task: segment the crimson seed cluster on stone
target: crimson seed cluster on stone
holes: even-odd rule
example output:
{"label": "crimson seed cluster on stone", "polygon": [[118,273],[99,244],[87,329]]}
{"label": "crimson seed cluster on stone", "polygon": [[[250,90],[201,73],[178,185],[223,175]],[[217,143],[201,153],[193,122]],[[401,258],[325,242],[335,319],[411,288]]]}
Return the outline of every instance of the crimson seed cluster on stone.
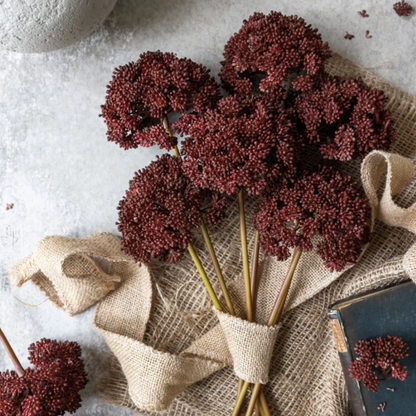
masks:
{"label": "crimson seed cluster on stone", "polygon": [[20,377],[15,371],[7,371],[0,374],[0,416],[61,416],[67,412],[74,413],[81,405],[81,398],[78,392],[84,388],[87,382],[87,378],[84,368],[84,364],[81,358],[81,348],[76,342],[60,342],[53,340],[43,339],[29,347],[29,360],[34,367],[26,370],[24,376]]}

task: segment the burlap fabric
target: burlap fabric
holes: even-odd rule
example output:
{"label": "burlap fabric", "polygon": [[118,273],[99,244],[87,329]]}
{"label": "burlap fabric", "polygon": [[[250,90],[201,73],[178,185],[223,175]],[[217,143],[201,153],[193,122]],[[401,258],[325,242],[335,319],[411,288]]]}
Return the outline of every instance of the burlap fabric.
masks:
{"label": "burlap fabric", "polygon": [[[220,326],[189,257],[176,265],[152,264],[148,269],[139,267],[117,251],[111,256],[102,256],[99,250],[93,250],[92,257],[104,257],[111,263],[106,275],[120,276],[122,281],[117,289],[109,294],[98,306],[94,323],[103,333],[113,352],[111,377],[103,385],[105,395],[112,403],[136,410],[143,409],[146,415],[161,410],[163,415],[214,416],[229,414],[234,403],[236,391],[236,376],[230,364],[233,360],[238,373],[246,379],[263,382],[267,380],[267,360],[271,358],[269,378],[265,391],[272,414],[301,415],[347,415],[348,411],[345,385],[326,315],[327,305],[345,297],[415,276],[416,266],[416,249],[408,250],[416,238],[410,231],[415,231],[413,208],[405,209],[397,205],[408,206],[416,189],[413,179],[413,162],[400,156],[374,151],[363,164],[361,175],[374,212],[383,220],[375,223],[373,240],[356,266],[340,275],[329,272],[313,252],[302,255],[289,296],[288,305],[279,334],[276,328],[266,331],[264,325],[258,327],[224,314],[219,314]],[[388,97],[388,106],[394,117],[397,137],[393,152],[415,159],[416,147],[412,135],[416,121],[415,98],[387,84],[367,71],[336,55],[328,64],[328,71],[339,75],[360,76],[371,86],[383,89]],[[239,315],[244,316],[238,219],[234,202],[228,220],[212,232],[212,237]],[[270,258],[261,258],[259,300],[256,319],[261,324],[265,323],[288,265]],[[197,238],[196,245],[210,276],[215,276],[203,249],[202,240]],[[358,180],[361,168],[356,163],[342,164],[344,170]],[[378,198],[377,187],[387,169],[385,192]],[[252,349],[252,360],[247,367],[247,352],[239,348],[244,345]],[[108,243],[104,240],[114,238],[105,233],[100,249]],[[256,344],[256,335],[260,334],[265,340]],[[278,336],[272,357],[270,346]],[[250,215],[253,203],[249,200],[247,211]],[[266,360],[266,368],[258,364]]]}
{"label": "burlap fabric", "polygon": [[36,245],[33,253],[17,264],[10,270],[9,275],[12,286],[20,286],[29,280],[38,285],[54,303],[65,310],[70,314],[74,315],[81,312],[106,296],[109,292],[115,288],[115,282],[120,282],[120,277],[115,274],[109,275],[93,261],[94,252],[100,251],[104,259],[111,253],[113,255],[112,260],[116,260],[115,255],[123,259],[128,257],[119,250],[119,241],[115,239],[104,243],[99,235],[92,235],[85,239],[63,238],[58,240],[54,237],[46,237]]}

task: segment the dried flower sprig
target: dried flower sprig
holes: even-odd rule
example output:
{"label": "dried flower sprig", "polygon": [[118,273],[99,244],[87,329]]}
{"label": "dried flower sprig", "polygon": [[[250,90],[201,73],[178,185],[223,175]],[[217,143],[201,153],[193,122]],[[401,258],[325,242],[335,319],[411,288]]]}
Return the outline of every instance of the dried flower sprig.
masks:
{"label": "dried flower sprig", "polygon": [[176,138],[168,134],[161,121],[172,111],[182,113],[191,110],[196,112],[203,111],[214,106],[219,98],[219,86],[207,69],[203,66],[185,58],[177,58],[175,54],[158,52],[144,52],[138,61],[116,68],[112,79],[107,88],[106,102],[101,108],[101,114],[107,125],[107,136],[109,141],[114,141],[125,149],[136,148],[140,146],[151,146],[157,143],[161,148],[169,150],[177,144]]}
{"label": "dried flower sprig", "polygon": [[352,40],[355,36],[351,34],[347,31],[346,30],[346,34],[344,36],[345,39]]}
{"label": "dried flower sprig", "polygon": [[400,360],[408,356],[409,347],[405,341],[401,337],[387,335],[387,337],[380,337],[376,339],[368,340],[362,340],[357,343],[354,349],[358,357],[350,363],[350,375],[354,380],[363,381],[365,386],[372,392],[377,392],[380,386],[380,381],[396,378],[403,382],[406,379],[408,374],[407,367],[402,365]]}
{"label": "dried flower sprig", "polygon": [[246,96],[257,89],[272,96],[278,100],[283,99],[288,88],[289,79],[297,74],[297,79],[293,82],[293,86],[298,89],[308,88],[314,76],[323,72],[326,59],[330,57],[331,51],[327,43],[323,42],[317,30],[306,24],[304,20],[297,16],[286,16],[278,12],[273,11],[269,14],[255,13],[249,19],[245,20],[240,30],[232,36],[226,45],[220,75],[225,87],[231,92],[240,95]]}
{"label": "dried flower sprig", "polygon": [[403,16],[408,16],[412,13],[413,9],[413,7],[408,3],[403,0],[401,0],[393,5],[393,8],[397,15],[402,17]]}
{"label": "dried flower sprig", "polygon": [[229,96],[220,100],[216,109],[208,110],[204,114],[183,116],[181,120],[175,124],[175,129],[183,134],[189,135],[183,142],[182,153],[185,157],[184,170],[194,184],[204,189],[208,189],[229,195],[237,193],[240,189],[245,188],[250,194],[258,194],[266,186],[269,181],[278,177],[289,177],[293,174],[300,147],[300,143],[290,119],[282,109],[277,108],[265,97],[255,96],[244,100]]}
{"label": "dried flower sprig", "polygon": [[370,234],[369,220],[371,211],[367,199],[361,196],[357,189],[357,184],[352,181],[350,177],[344,177],[338,172],[328,167],[324,167],[321,171],[310,174],[303,174],[293,182],[284,186],[272,187],[262,194],[254,219],[254,224],[260,235],[262,248],[268,254],[282,260],[286,259],[290,256],[289,248],[297,247],[305,252],[313,249],[313,238],[319,236],[319,240],[316,245],[317,252],[331,271],[340,271],[347,266],[355,263],[361,251],[363,245],[369,242]]}
{"label": "dried flower sprig", "polygon": [[4,335],[0,329],[0,337],[15,364],[17,371],[7,371],[0,374],[0,416],[20,415],[25,416],[63,416],[66,412],[73,413],[82,406],[79,391],[83,389],[88,381],[84,368],[84,364],[81,358],[81,347],[75,342],[61,342],[45,339],[29,346],[29,360],[34,368],[23,369]]}
{"label": "dried flower sprig", "polygon": [[362,9],[364,10],[358,12],[359,15],[364,18],[368,18],[369,16],[369,15],[365,9]]}
{"label": "dried flower sprig", "polygon": [[[165,154],[152,163],[147,167],[136,173],[125,196],[119,203],[119,218],[118,227],[122,234],[122,241],[124,250],[135,258],[137,262],[148,263],[153,257],[172,263],[179,261],[193,238],[191,230],[201,225],[201,214],[206,213],[207,222],[211,225],[218,223],[225,216],[225,200],[217,195],[202,191],[191,183],[182,171],[182,159]],[[208,208],[203,208],[203,202],[210,197],[212,198],[212,205]]]}
{"label": "dried flower sprig", "polygon": [[328,75],[324,75],[319,83],[313,90],[301,93],[294,99],[294,108],[310,142],[315,143],[320,143],[320,151],[325,158],[343,161],[357,159],[362,159],[373,149],[386,150],[390,147],[395,135],[389,111],[385,109],[385,97],[382,91],[367,87],[362,81],[351,78],[336,77]]}

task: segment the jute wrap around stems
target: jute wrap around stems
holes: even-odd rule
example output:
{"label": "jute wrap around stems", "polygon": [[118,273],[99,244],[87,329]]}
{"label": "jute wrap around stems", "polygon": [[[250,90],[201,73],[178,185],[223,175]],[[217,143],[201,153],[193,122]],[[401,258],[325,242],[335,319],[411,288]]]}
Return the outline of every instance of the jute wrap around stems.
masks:
{"label": "jute wrap around stems", "polygon": [[[214,311],[189,257],[174,265],[152,263],[148,268],[140,267],[121,251],[118,238],[106,233],[79,239],[49,237],[49,244],[40,246],[48,250],[56,243],[60,256],[51,258],[55,265],[38,264],[41,249],[10,272],[12,282],[19,284],[32,278],[56,304],[74,314],[94,302],[99,293],[80,300],[81,308],[73,304],[70,309],[60,296],[76,299],[62,291],[61,279],[72,280],[75,275],[64,271],[62,259],[79,257],[79,264],[88,264],[88,272],[82,270],[76,284],[85,284],[84,279],[115,285],[111,279],[121,281],[97,306],[94,323],[104,335],[112,351],[112,368],[110,378],[103,383],[103,393],[111,403],[149,414],[160,411],[167,416],[217,416],[230,414],[235,400],[237,374],[248,381],[266,383],[264,390],[272,414],[291,416],[341,416],[349,414],[346,390],[341,368],[326,313],[327,307],[337,300],[409,278],[416,279],[416,246],[411,246],[415,242],[416,220],[415,208],[411,204],[416,191],[413,162],[416,157],[416,98],[401,91],[340,56],[333,56],[326,69],[333,74],[361,77],[368,85],[384,90],[395,125],[397,136],[392,152],[372,152],[360,167],[358,163],[343,163],[342,170],[357,181],[361,179],[373,209],[374,230],[373,239],[357,265],[341,274],[330,273],[316,254],[309,252],[303,254],[295,274],[281,328],[265,329],[265,324],[289,263],[260,255],[259,271],[261,275],[255,324]],[[226,222],[213,229],[212,237],[238,316],[246,317],[242,280],[237,205],[233,204]],[[201,240],[196,239],[195,245],[213,282],[215,274]],[[109,270],[104,270],[95,262],[99,257],[109,263]],[[248,200],[246,210],[249,219],[253,211],[253,200]],[[252,239],[253,231],[248,220],[248,236]],[[75,252],[79,244],[84,250]]]}

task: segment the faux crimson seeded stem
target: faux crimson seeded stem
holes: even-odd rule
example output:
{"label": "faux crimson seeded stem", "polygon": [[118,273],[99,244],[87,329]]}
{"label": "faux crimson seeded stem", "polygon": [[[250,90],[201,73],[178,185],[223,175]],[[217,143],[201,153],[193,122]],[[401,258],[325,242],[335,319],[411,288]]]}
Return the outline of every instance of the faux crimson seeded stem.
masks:
{"label": "faux crimson seeded stem", "polygon": [[14,351],[2,330],[0,328],[0,339],[3,344],[6,351],[12,361],[15,368],[17,374],[21,377],[23,377],[25,373],[25,371],[23,368]]}
{"label": "faux crimson seeded stem", "polygon": [[[298,248],[295,248],[292,255],[292,259],[287,273],[275,302],[274,306],[270,315],[267,325],[272,326],[279,322],[283,314],[285,304],[297,265],[298,265],[302,252],[302,250]],[[247,409],[246,416],[251,416],[254,410],[255,405],[261,392],[262,386],[261,384],[256,384],[253,389],[249,404]]]}

